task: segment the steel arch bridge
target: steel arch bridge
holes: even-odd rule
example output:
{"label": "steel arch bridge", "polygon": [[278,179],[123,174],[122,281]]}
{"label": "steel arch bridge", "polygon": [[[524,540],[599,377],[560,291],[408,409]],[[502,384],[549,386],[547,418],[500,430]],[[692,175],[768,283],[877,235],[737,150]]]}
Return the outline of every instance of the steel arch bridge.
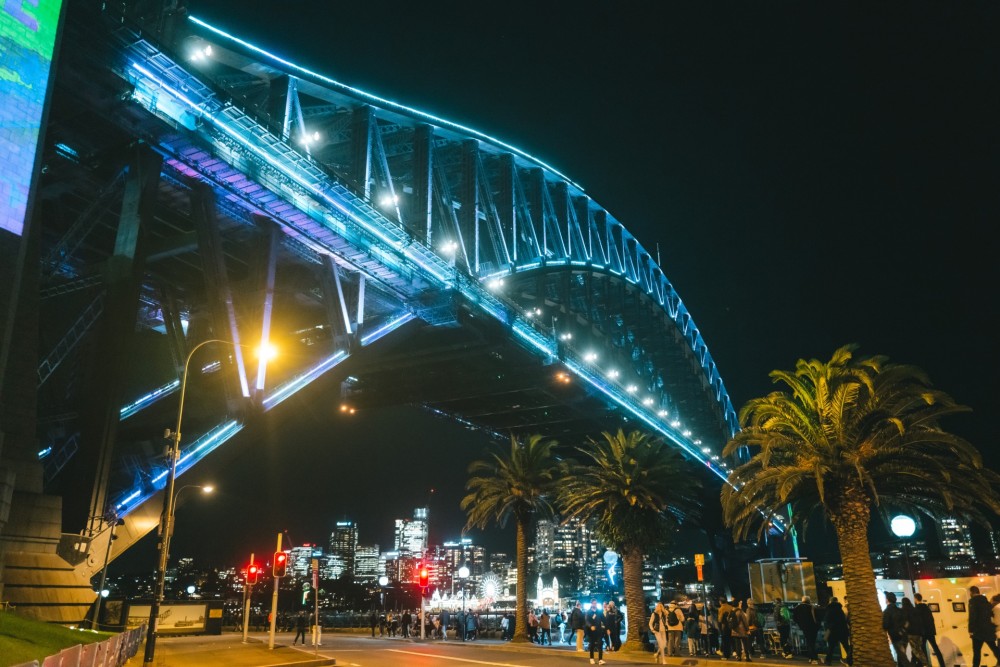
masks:
{"label": "steel arch bridge", "polygon": [[[158,524],[166,468],[154,436],[174,415],[182,361],[197,343],[212,337],[234,342],[201,351],[187,401],[180,475],[298,394],[362,404],[412,403],[498,436],[536,431],[567,440],[629,422],[658,434],[720,481],[729,473],[718,451],[739,426],[719,371],[690,313],[650,252],[575,182],[519,148],[464,126],[348,86],[260,48],[192,16],[151,37],[93,3],[81,0],[69,12],[47,134],[36,219],[41,230],[39,309],[45,332],[38,341],[39,431],[44,441],[41,456],[51,488],[73,493],[73,480],[97,481],[79,539],[60,550],[82,576],[98,571],[106,549],[114,558]],[[295,363],[255,368],[242,346],[279,339]],[[112,544],[110,525],[121,516],[126,521]]]}

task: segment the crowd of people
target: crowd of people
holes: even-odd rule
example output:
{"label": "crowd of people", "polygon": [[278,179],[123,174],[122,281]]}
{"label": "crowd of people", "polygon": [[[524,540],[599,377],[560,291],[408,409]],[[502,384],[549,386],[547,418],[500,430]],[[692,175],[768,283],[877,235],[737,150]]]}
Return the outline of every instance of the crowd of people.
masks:
{"label": "crowd of people", "polygon": [[[438,613],[429,613],[425,615],[424,637],[446,640],[452,637],[461,641],[475,641],[485,629],[485,625],[479,613],[473,610],[453,612],[446,609]],[[403,610],[379,614],[372,610],[369,616],[369,624],[372,637],[407,638],[420,636],[420,611]],[[514,617],[512,613],[502,617],[500,623],[502,639],[512,639],[514,630]]]}

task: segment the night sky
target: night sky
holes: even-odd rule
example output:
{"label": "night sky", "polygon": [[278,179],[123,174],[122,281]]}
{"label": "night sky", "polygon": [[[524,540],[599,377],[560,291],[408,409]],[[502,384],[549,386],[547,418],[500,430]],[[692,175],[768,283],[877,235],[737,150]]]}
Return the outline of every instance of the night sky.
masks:
{"label": "night sky", "polygon": [[[858,343],[862,352],[924,367],[936,385],[975,410],[947,425],[977,444],[991,465],[1000,465],[990,423],[998,412],[995,271],[1000,132],[1000,23],[995,3],[574,3],[399,3],[293,2],[260,6],[208,0],[190,3],[191,13],[335,79],[482,130],[524,149],[568,175],[635,234],[648,249],[660,248],[663,269],[695,317],[737,407],[770,390],[769,370],[792,367],[799,357],[827,359],[840,344]],[[347,517],[360,521],[362,542],[389,543],[392,520],[429,501],[432,509],[432,541],[456,537],[464,519],[458,508],[468,462],[483,452],[482,438],[409,409],[397,408],[342,421],[304,408],[304,421],[274,434],[283,451],[264,446],[227,471],[205,470],[225,490],[217,499],[180,508],[174,555],[239,559],[246,551],[270,552],[275,531],[287,528],[292,542],[325,541],[333,521]],[[205,518],[214,539],[184,533],[185,512]],[[512,537],[472,533],[488,545],[513,552]]]}

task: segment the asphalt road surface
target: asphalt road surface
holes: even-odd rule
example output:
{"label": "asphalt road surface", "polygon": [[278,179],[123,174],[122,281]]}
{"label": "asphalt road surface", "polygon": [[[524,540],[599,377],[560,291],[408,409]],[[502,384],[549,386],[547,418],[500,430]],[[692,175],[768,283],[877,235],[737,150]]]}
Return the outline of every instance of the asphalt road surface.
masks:
{"label": "asphalt road surface", "polygon": [[[319,656],[336,658],[338,666],[365,667],[471,667],[475,666],[496,667],[579,667],[589,664],[586,653],[576,653],[573,647],[540,647],[528,645],[523,648],[495,641],[483,642],[426,642],[397,639],[384,639],[330,633],[323,636],[318,652]],[[652,664],[652,653],[645,660],[627,659],[614,653],[605,653],[606,665],[619,665]],[[313,646],[306,646],[302,651],[313,655]]]}

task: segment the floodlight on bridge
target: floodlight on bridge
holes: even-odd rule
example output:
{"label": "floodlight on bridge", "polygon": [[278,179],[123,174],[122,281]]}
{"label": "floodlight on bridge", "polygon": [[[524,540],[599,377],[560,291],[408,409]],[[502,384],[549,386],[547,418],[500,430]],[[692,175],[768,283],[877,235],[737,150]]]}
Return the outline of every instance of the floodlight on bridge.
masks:
{"label": "floodlight on bridge", "polygon": [[616,370],[612,369],[607,372],[607,377],[610,379],[616,379],[620,376],[620,372]]}
{"label": "floodlight on bridge", "polygon": [[594,352],[589,352],[584,355],[584,360],[590,363],[594,362],[598,359],[598,355]]}
{"label": "floodlight on bridge", "polygon": [[631,384],[626,387],[626,391],[629,393],[636,393],[638,390],[638,388],[635,384]]}

